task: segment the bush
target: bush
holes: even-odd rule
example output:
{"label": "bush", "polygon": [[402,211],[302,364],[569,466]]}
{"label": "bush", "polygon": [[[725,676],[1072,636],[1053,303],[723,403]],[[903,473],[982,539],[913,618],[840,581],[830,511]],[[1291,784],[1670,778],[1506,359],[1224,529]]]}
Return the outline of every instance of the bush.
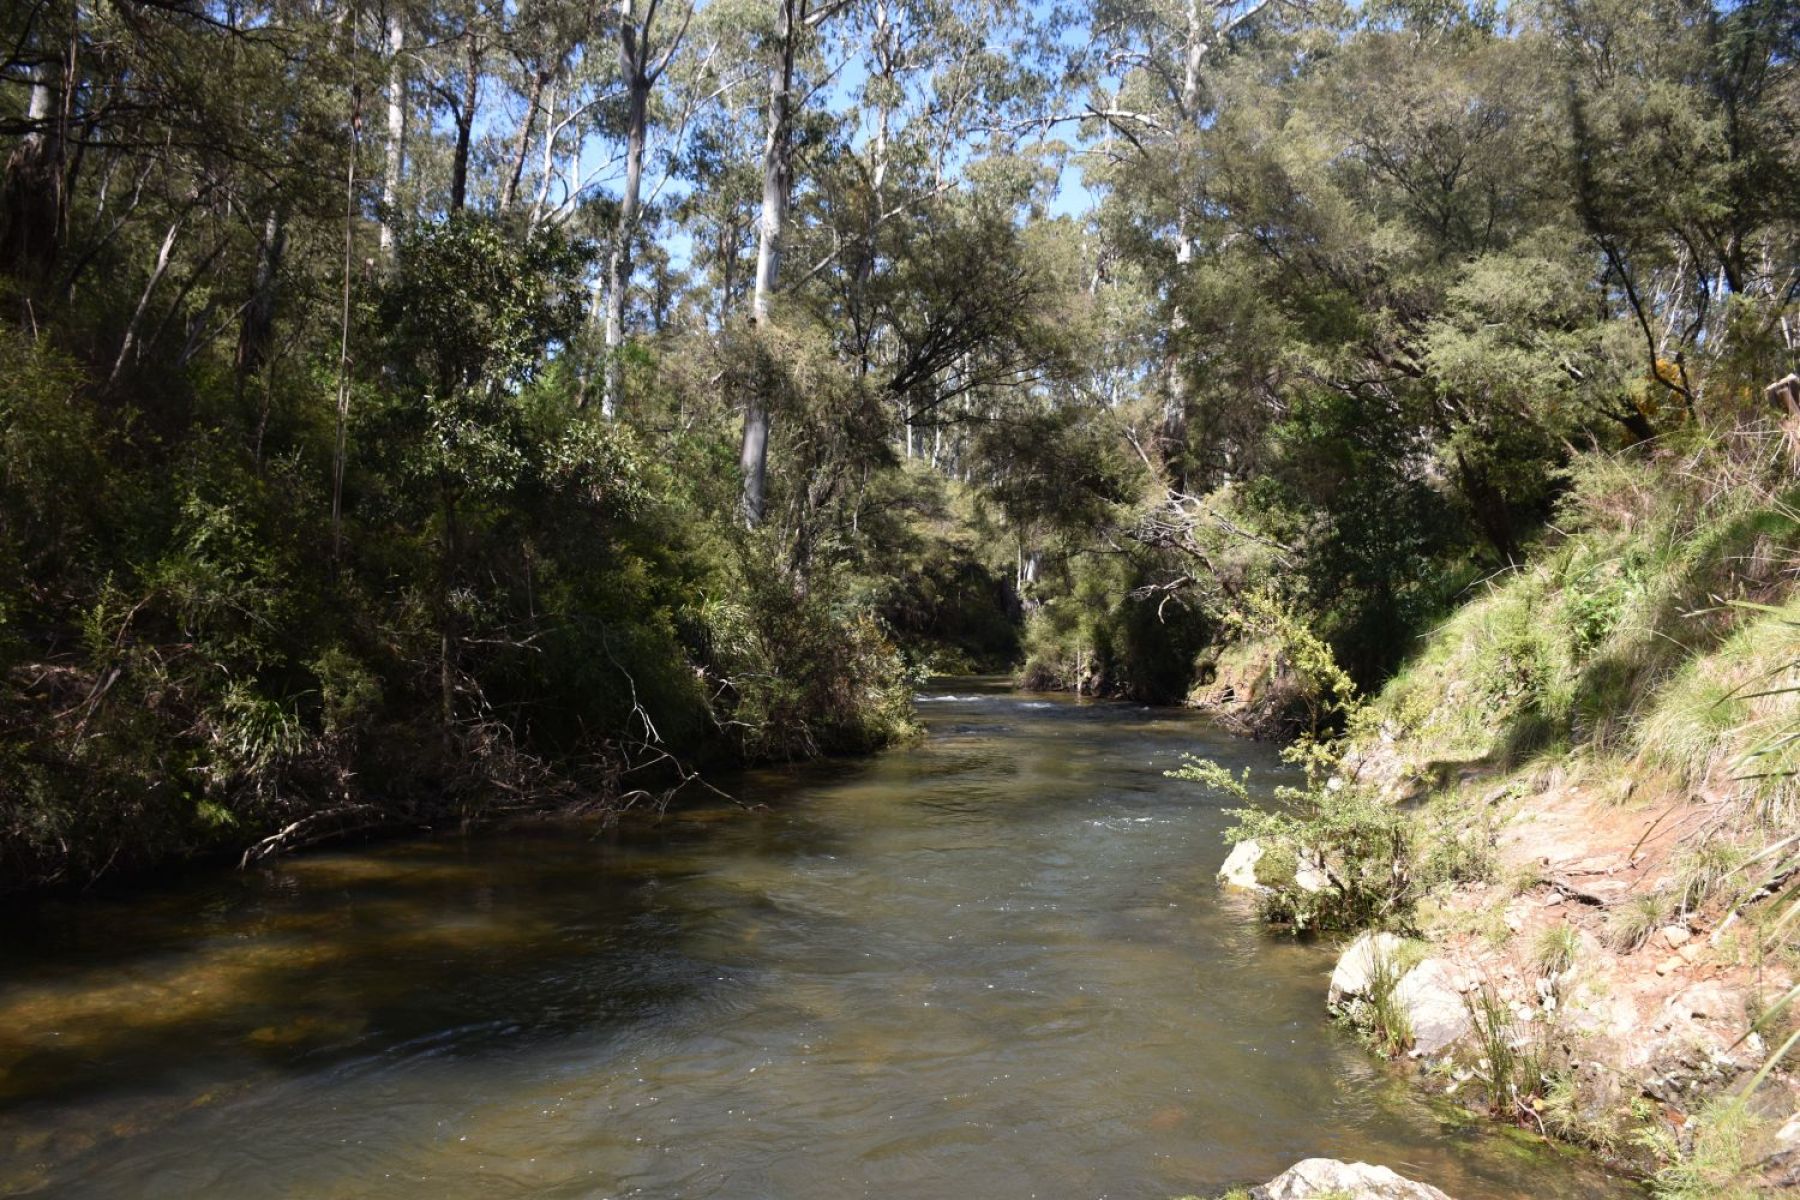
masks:
{"label": "bush", "polygon": [[[1304,741],[1286,751],[1289,761],[1307,761],[1316,773],[1306,788],[1278,787],[1271,795],[1277,806],[1269,810],[1247,807],[1230,810],[1236,822],[1226,835],[1232,844],[1253,839],[1264,851],[1256,876],[1268,889],[1261,898],[1265,918],[1298,930],[1351,929],[1397,922],[1409,914],[1419,895],[1414,873],[1416,836],[1409,817],[1362,789],[1316,775],[1320,755],[1314,744]],[[1216,763],[1189,755],[1183,766],[1169,773],[1172,777],[1200,783],[1245,803],[1250,800],[1248,772],[1236,778]],[[1291,863],[1323,874],[1324,884],[1316,891],[1303,886],[1294,871],[1271,866],[1266,881],[1261,863],[1272,858],[1277,865]]]}

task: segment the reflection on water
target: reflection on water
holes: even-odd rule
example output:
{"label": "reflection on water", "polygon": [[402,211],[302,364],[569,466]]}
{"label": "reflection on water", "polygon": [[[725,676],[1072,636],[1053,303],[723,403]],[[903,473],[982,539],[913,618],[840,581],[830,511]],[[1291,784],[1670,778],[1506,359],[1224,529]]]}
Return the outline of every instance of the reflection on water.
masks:
{"label": "reflection on water", "polygon": [[1330,951],[1266,936],[1210,883],[1223,854],[1219,805],[1160,774],[1189,748],[1269,769],[1268,749],[1226,740],[1181,714],[1011,695],[960,681],[920,705],[934,733],[925,745],[863,762],[749,776],[738,790],[767,810],[689,812],[603,834],[567,827],[488,833],[304,858],[147,897],[54,904],[12,918],[0,936],[0,1194],[95,1197],[846,1197],[1169,1197],[1267,1177],[1310,1154],[1384,1161],[1466,1199],[1626,1195],[1581,1163],[1449,1127],[1320,1017]]}

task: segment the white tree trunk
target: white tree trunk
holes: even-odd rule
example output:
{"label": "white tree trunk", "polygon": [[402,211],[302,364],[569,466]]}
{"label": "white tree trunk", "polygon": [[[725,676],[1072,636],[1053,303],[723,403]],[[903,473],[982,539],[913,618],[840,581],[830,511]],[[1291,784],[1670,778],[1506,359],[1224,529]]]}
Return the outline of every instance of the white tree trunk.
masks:
{"label": "white tree trunk", "polygon": [[109,381],[116,381],[122,372],[130,354],[136,344],[137,335],[153,292],[167,271],[173,249],[183,218],[179,217],[170,225],[162,242],[153,268],[127,326],[120,350],[109,377]]}
{"label": "white tree trunk", "polygon": [[[802,25],[799,0],[777,0],[779,16],[779,47],[776,61],[770,65],[767,128],[763,157],[763,187],[756,270],[752,298],[751,319],[760,329],[768,323],[772,297],[778,281],[791,197],[791,111],[793,74]],[[753,390],[747,398],[740,464],[743,480],[742,510],[747,523],[754,527],[764,516],[769,415],[767,397]]]}
{"label": "white tree trunk", "polygon": [[[1213,37],[1212,11],[1203,0],[1188,0],[1186,37],[1183,52],[1182,85],[1175,128],[1178,138],[1199,126],[1203,65]],[[1181,341],[1188,323],[1178,294],[1172,296],[1169,325],[1170,346],[1165,367],[1165,404],[1160,434],[1166,455],[1177,452],[1185,440],[1190,396],[1187,377],[1182,369]],[[1182,189],[1177,188],[1176,268],[1171,291],[1176,291],[1189,272],[1197,247],[1187,207],[1181,201]],[[1186,152],[1178,143],[1176,151],[1178,165]]]}
{"label": "white tree trunk", "polygon": [[392,226],[393,214],[397,207],[404,170],[406,115],[403,57],[405,36],[399,13],[391,9],[386,24],[386,38],[389,57],[389,68],[386,89],[386,140],[382,195],[383,213],[379,230],[379,242],[384,261],[391,261],[394,250],[395,234]]}
{"label": "white tree trunk", "polygon": [[631,244],[638,216],[646,135],[648,96],[652,82],[649,72],[649,29],[637,30],[632,10],[634,0],[620,0],[620,64],[627,86],[627,140],[626,169],[619,220],[612,239],[608,262],[606,311],[604,333],[606,359],[602,414],[609,419],[615,414],[620,397],[623,373],[619,355],[624,335],[624,320],[631,269]]}

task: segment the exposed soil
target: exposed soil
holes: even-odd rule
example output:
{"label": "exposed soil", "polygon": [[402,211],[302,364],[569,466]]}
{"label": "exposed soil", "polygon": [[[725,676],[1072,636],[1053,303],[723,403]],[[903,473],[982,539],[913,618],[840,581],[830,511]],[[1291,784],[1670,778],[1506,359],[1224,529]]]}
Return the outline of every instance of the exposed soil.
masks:
{"label": "exposed soil", "polygon": [[[1740,871],[1741,883],[1765,883],[1760,896],[1734,912],[1718,900],[1684,913],[1678,898],[1695,849],[1727,824],[1731,807],[1723,793],[1668,799],[1643,795],[1626,779],[1583,784],[1553,777],[1523,798],[1503,784],[1484,794],[1467,773],[1458,783],[1495,819],[1497,864],[1490,883],[1464,886],[1422,917],[1422,930],[1434,954],[1454,962],[1472,986],[1490,985],[1512,1011],[1520,1031],[1536,1029],[1575,1078],[1574,1124],[1546,1131],[1585,1138],[1644,1167],[1652,1163],[1629,1133],[1659,1122],[1679,1147],[1691,1144],[1695,1118],[1709,1100],[1733,1088],[1743,1089],[1794,1024],[1792,1016],[1758,1032],[1751,1024],[1795,982],[1791,965],[1768,957],[1754,927],[1758,907],[1791,892],[1791,880],[1755,880],[1756,862]],[[1800,1187],[1800,1082],[1779,1070],[1758,1088],[1751,1108],[1764,1119],[1751,1152],[1766,1186],[1775,1192]],[[1389,746],[1361,756],[1357,771],[1404,804],[1420,789]],[[1574,930],[1575,959],[1565,972],[1544,967],[1544,954],[1563,928]],[[1668,898],[1667,914],[1651,924],[1638,914],[1648,897]]]}

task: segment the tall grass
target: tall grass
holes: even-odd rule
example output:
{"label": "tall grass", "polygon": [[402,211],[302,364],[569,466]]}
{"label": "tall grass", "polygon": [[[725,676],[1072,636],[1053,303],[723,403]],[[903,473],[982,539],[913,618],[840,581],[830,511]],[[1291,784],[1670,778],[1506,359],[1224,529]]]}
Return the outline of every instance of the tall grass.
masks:
{"label": "tall grass", "polygon": [[[1582,455],[1571,468],[1571,488],[1554,523],[1553,539],[1527,567],[1493,578],[1431,637],[1418,657],[1393,681],[1363,719],[1363,733],[1385,727],[1424,760],[1515,766],[1548,749],[1567,748],[1634,758],[1674,772],[1679,786],[1694,786],[1742,750],[1747,736],[1785,711],[1786,698],[1742,686],[1777,664],[1800,661],[1800,603],[1783,601],[1800,567],[1800,496],[1773,429],[1755,427],[1726,432],[1692,431],[1680,447],[1654,446],[1616,455]],[[1786,782],[1766,786],[1764,818],[1775,817],[1792,801]],[[1779,745],[1800,763],[1800,737]]]}
{"label": "tall grass", "polygon": [[1479,1056],[1475,1064],[1475,1074],[1485,1092],[1491,1113],[1521,1123],[1542,1126],[1537,1113],[1546,1087],[1542,1056],[1536,1041],[1521,1027],[1508,1003],[1487,983],[1464,998],[1472,1021]]}
{"label": "tall grass", "polygon": [[1395,1057],[1404,1052],[1411,1043],[1413,1034],[1409,1016],[1397,995],[1399,985],[1409,966],[1397,955],[1391,955],[1377,951],[1371,956],[1366,1004],[1363,1025],[1367,1035],[1378,1050],[1387,1057]]}

